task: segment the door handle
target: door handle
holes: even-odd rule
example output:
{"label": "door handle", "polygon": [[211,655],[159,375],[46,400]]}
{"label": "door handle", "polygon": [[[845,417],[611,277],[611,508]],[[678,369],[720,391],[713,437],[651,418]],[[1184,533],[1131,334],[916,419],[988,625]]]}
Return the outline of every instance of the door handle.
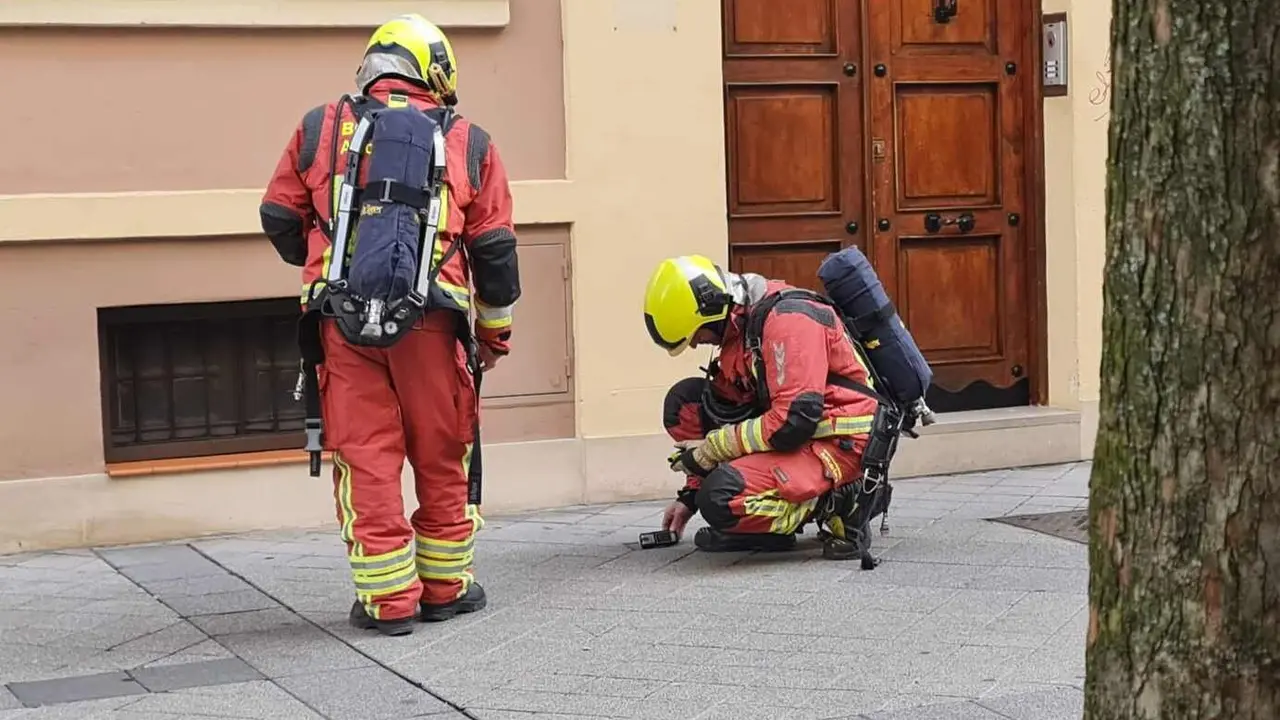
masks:
{"label": "door handle", "polygon": [[924,228],[929,233],[937,233],[945,226],[956,225],[961,233],[967,233],[973,230],[975,225],[975,219],[972,213],[966,212],[957,216],[946,218],[936,213],[929,213],[924,218]]}
{"label": "door handle", "polygon": [[958,0],[934,0],[933,17],[935,23],[942,24],[948,24],[953,17],[958,13]]}

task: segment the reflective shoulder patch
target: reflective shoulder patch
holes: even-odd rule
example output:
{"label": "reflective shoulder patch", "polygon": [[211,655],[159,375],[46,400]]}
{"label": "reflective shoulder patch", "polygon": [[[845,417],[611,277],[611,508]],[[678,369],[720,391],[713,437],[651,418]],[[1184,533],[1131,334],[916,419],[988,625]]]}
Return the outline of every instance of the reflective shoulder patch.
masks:
{"label": "reflective shoulder patch", "polygon": [[467,165],[468,177],[473,191],[479,192],[483,180],[481,173],[484,161],[488,154],[490,145],[490,135],[476,124],[471,123],[468,130],[467,147]]}
{"label": "reflective shoulder patch", "polygon": [[300,174],[306,172],[314,162],[318,148],[327,105],[319,105],[308,111],[302,119],[301,126],[303,135],[297,163],[297,170]]}

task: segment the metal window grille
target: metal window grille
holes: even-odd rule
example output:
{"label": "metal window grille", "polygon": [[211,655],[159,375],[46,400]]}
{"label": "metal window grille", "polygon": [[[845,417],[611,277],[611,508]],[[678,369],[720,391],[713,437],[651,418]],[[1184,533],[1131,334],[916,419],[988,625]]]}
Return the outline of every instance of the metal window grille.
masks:
{"label": "metal window grille", "polygon": [[106,461],[111,462],[164,459],[298,448],[303,446],[303,406],[292,397],[299,361],[295,327],[300,312],[296,297],[234,302],[100,309],[99,314]]}

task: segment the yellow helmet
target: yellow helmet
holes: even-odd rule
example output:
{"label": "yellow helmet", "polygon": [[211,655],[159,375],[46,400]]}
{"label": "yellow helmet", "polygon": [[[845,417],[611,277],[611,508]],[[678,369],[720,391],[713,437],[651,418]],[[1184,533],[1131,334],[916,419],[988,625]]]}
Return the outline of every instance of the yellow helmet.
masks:
{"label": "yellow helmet", "polygon": [[356,77],[356,83],[362,93],[366,92],[369,85],[381,77],[396,76],[423,86],[448,105],[456,104],[457,63],[450,41],[438,27],[418,14],[405,14],[394,18],[376,29],[370,38],[364,58]]}
{"label": "yellow helmet", "polygon": [[652,275],[646,288],[644,301],[645,323],[653,341],[675,357],[688,348],[695,333],[704,326],[728,317],[732,298],[725,273],[713,262],[704,256],[693,255],[670,258],[662,261]]}

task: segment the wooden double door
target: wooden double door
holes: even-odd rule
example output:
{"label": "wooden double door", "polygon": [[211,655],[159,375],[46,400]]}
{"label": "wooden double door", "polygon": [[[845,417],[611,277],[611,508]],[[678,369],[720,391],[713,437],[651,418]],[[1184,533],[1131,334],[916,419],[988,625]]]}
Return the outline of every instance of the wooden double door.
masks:
{"label": "wooden double door", "polygon": [[1035,40],[1031,3],[989,0],[723,0],[728,212],[731,267],[818,289],[817,266],[830,253],[854,244],[869,256],[902,317],[936,372],[928,402],[938,412],[1031,404],[1033,314],[1028,207],[1029,112],[1038,93],[1031,45]]}

